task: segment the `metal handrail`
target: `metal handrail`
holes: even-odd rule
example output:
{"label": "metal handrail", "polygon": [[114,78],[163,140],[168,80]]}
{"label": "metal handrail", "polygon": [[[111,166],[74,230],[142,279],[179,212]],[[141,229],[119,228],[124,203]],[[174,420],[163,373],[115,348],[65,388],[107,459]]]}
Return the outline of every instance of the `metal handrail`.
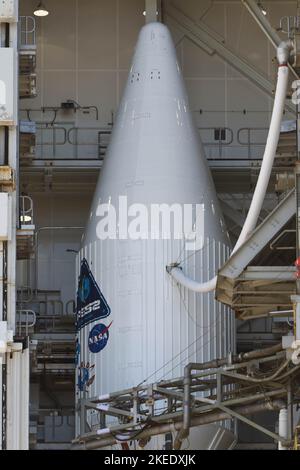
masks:
{"label": "metal handrail", "polygon": [[[19,28],[20,46],[22,49],[22,46],[29,47],[35,47],[36,45],[36,25],[35,18],[31,16],[20,16],[19,19]],[[30,28],[30,22],[32,26]]]}
{"label": "metal handrail", "polygon": [[[264,128],[252,127],[254,128],[249,127],[246,127],[238,129],[237,134],[237,141],[239,145],[248,147],[248,158],[251,158],[251,148],[256,147],[261,147],[265,145],[266,141],[266,139],[262,142],[255,142],[251,140],[251,139],[253,132],[268,132],[268,128]],[[241,135],[245,132],[247,136],[247,140],[245,141],[242,140]]]}
{"label": "metal handrail", "polygon": [[[211,131],[214,133],[219,130],[219,138],[217,141],[211,142],[206,142],[202,139],[202,144],[206,147],[218,147],[219,151],[219,158],[222,158],[223,152],[223,148],[226,147],[230,146],[233,142],[234,138],[234,134],[232,129],[227,127],[198,127],[199,132],[200,131]],[[229,139],[224,141],[221,137],[222,135],[221,131],[225,131],[225,139],[229,133]]]}
{"label": "metal handrail", "polygon": [[[52,332],[59,331],[59,328],[57,331],[57,327],[58,327],[61,320],[65,320],[67,318],[72,318],[72,316],[71,315],[67,316],[62,314],[53,315],[49,315],[45,314],[46,315],[39,315],[36,317],[37,331],[49,331],[51,330]],[[75,316],[73,316],[74,320],[74,328],[75,326]]]}
{"label": "metal handrail", "polygon": [[[199,132],[200,131],[212,131],[214,132],[218,130],[219,131],[225,130],[226,132],[226,137],[228,132],[229,134],[230,138],[225,140],[227,141],[222,140],[221,137],[216,141],[212,142],[208,142],[202,141],[203,145],[212,146],[218,146],[222,143],[222,146],[226,146],[231,145],[234,139],[234,133],[232,129],[227,127],[198,127]],[[221,131],[220,134],[221,136]]]}
{"label": "metal handrail", "polygon": [[299,31],[300,27],[300,16],[296,15],[297,16],[292,15],[290,16],[285,16],[280,19],[280,24],[279,31],[280,31],[288,35],[290,39],[294,33]]}
{"label": "metal handrail", "polygon": [[28,225],[33,225],[33,202],[32,198],[26,195],[23,195],[19,197],[20,219],[21,226]]}
{"label": "metal handrail", "polygon": [[[104,135],[111,135],[111,130],[101,128],[97,127],[80,127],[76,126],[78,127],[73,127],[69,129],[67,135],[67,139],[69,144],[77,147],[86,146],[95,146],[98,151],[97,156],[99,160],[105,153],[101,152],[104,148],[105,150],[107,146],[102,145],[101,137]],[[78,142],[78,135],[80,131],[95,131],[97,140],[92,141]]]}
{"label": "metal handrail", "polygon": [[[18,302],[19,304],[28,303],[32,301],[33,297],[33,292],[31,286],[18,286],[17,288]],[[26,292],[27,290],[27,294],[28,294],[26,298],[24,298],[24,292]]]}
{"label": "metal handrail", "polygon": [[[22,333],[22,329],[26,328],[25,329],[25,333],[27,337],[29,332],[29,328],[32,328],[36,323],[36,314],[33,310],[29,310],[27,309],[25,310],[17,310],[15,314],[19,315],[19,321],[17,318],[16,327],[19,335],[23,334]],[[33,319],[30,324],[29,319],[29,315],[33,315]],[[22,318],[23,315],[25,315],[25,322],[23,325]]]}
{"label": "metal handrail", "polygon": [[[256,132],[268,132],[269,129],[267,128],[251,127],[246,127],[238,129],[237,134],[237,140],[239,144],[245,146],[249,145],[249,143],[253,145],[265,145],[265,142],[267,141],[259,142],[255,142],[251,141],[251,134],[253,131]],[[241,141],[241,136],[242,132],[247,132],[248,138],[246,142],[242,140]]]}
{"label": "metal handrail", "polygon": [[[38,140],[36,143],[37,146],[42,146],[46,145],[51,146],[59,145],[61,146],[66,144],[67,142],[67,130],[65,127],[61,126],[52,125],[52,123],[38,123],[36,129],[42,131],[52,131],[53,139],[51,142],[45,142],[42,140],[39,142]],[[56,139],[56,133],[57,131],[61,131],[63,132],[63,136],[62,140],[57,142]]]}
{"label": "metal handrail", "polygon": [[[48,299],[46,300],[42,300],[38,301],[39,308],[39,312],[41,312],[41,307],[44,306],[44,312],[45,316],[49,316],[47,317],[54,316],[58,317],[64,315],[64,308],[63,301],[62,301],[58,299],[52,300],[54,299]],[[59,311],[60,312],[56,313],[56,305],[58,307],[57,311]],[[49,309],[53,312],[49,314]]]}
{"label": "metal handrail", "polygon": [[[57,125],[52,122],[37,122],[37,128],[39,136],[36,146],[41,148],[41,154],[38,158],[49,158],[54,160],[57,158],[66,160],[71,159],[77,159],[102,160],[107,148],[108,143],[104,136],[110,136],[112,132],[112,128],[91,126],[87,127],[75,126],[73,122],[68,123],[62,122]],[[261,141],[255,140],[254,135],[263,132],[267,132],[268,128],[262,127],[243,127],[235,131],[229,127],[218,127],[198,127],[199,134],[202,134],[202,140],[203,146],[207,149],[217,149],[217,155],[209,158],[226,158],[225,149],[228,154],[228,149],[234,149],[235,152],[243,150],[247,147],[247,154],[243,151],[244,158],[252,158],[254,155],[254,150],[264,146],[266,140]],[[61,156],[64,145],[73,147],[71,155],[66,150],[66,155]],[[52,147],[49,157],[44,156],[43,147]],[[90,158],[85,150],[80,152],[80,148],[84,149],[88,147],[92,148]],[[215,141],[213,133],[217,130],[219,131],[219,139]],[[43,140],[45,131],[51,134],[46,141]],[[225,131],[225,136],[226,140],[222,140],[222,130]],[[207,133],[212,134],[212,138],[207,138]],[[58,147],[60,147],[59,156],[58,155]],[[85,133],[84,140],[81,136]]]}

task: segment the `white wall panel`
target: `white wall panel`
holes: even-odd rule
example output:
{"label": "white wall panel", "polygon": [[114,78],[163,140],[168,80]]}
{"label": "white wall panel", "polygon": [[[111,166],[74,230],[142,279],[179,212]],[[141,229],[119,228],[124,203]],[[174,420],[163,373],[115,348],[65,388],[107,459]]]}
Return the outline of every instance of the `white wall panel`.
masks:
{"label": "white wall panel", "polygon": [[[76,78],[74,72],[70,71],[45,71],[44,74],[44,94],[43,92],[44,104],[46,106],[59,106],[61,102],[67,99],[74,99],[76,92]],[[72,113],[68,115],[73,119],[73,115]],[[54,117],[52,113],[52,118],[50,115],[50,120]]]}
{"label": "white wall panel", "polygon": [[196,45],[188,39],[183,39],[183,72],[186,78],[219,78],[225,76],[225,62],[220,58],[216,55],[210,56]]}
{"label": "white wall panel", "polygon": [[117,0],[86,0],[78,2],[78,66],[80,70],[85,69],[116,69],[117,42],[117,17],[116,13],[117,4]]}
{"label": "white wall panel", "polygon": [[117,74],[113,71],[80,71],[78,75],[78,100],[83,105],[96,105],[99,109],[99,122],[95,121],[94,114],[88,115],[86,117],[80,113],[78,117],[79,122],[87,121],[91,122],[93,120],[94,125],[100,127],[101,124],[106,125],[111,119],[111,111],[115,111],[117,108],[116,94],[117,96]]}
{"label": "white wall panel", "polygon": [[184,2],[181,0],[173,0],[172,3],[178,8],[186,14],[195,18],[195,20],[200,19],[206,12],[211,6],[213,2],[210,0],[203,0],[199,1],[191,0],[185,0]]}
{"label": "white wall panel", "polygon": [[[75,69],[76,63],[76,0],[51,0],[47,6],[51,13],[45,18],[42,24],[43,32],[43,53],[44,69]],[[83,4],[87,4],[86,0]],[[40,20],[36,22],[42,22]]]}
{"label": "white wall panel", "polygon": [[256,69],[267,76],[268,71],[268,41],[265,35],[261,31],[255,21],[244,6],[240,2],[233,4],[229,2],[226,6],[226,45],[239,55],[246,58],[248,62],[256,67]]}
{"label": "white wall panel", "polygon": [[186,82],[188,93],[191,104],[191,108],[193,111],[201,109],[217,110],[221,110],[225,109],[225,85],[224,81],[219,79],[213,80],[207,78],[205,79],[187,79]]}
{"label": "white wall panel", "polygon": [[135,45],[138,33],[144,23],[144,17],[142,14],[144,10],[145,6],[144,0],[121,0],[119,3],[119,15],[118,19],[119,25],[119,65],[121,69],[128,69],[132,56],[133,49]]}

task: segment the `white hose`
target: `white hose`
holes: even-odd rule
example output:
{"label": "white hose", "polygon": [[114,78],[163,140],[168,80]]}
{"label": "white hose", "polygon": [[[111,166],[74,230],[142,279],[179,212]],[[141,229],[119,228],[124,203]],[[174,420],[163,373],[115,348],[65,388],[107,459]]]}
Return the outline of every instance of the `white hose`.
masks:
{"label": "white hose", "polygon": [[[262,208],[269,182],[280,135],[282,118],[284,109],[288,83],[289,70],[287,64],[285,63],[278,67],[278,77],[275,97],[271,121],[266,145],[259,176],[253,196],[250,208],[248,214],[238,240],[233,250],[231,255],[236,252],[247,239],[256,226]],[[180,267],[169,267],[168,271],[174,279],[184,287],[194,292],[205,293],[212,291],[216,289],[217,281],[217,276],[206,282],[200,283],[185,276]]]}

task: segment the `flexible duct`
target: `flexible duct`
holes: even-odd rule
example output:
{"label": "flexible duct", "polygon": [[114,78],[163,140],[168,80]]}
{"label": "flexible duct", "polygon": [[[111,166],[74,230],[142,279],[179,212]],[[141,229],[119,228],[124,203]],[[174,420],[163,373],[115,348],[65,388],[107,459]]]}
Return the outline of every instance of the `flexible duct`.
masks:
{"label": "flexible duct", "polygon": [[[292,45],[291,41],[285,41],[278,47],[277,56],[279,64],[278,71],[278,77],[275,97],[271,121],[266,145],[260,172],[248,214],[238,240],[233,250],[232,254],[236,252],[247,239],[256,226],[266,193],[270,178],[276,152],[280,135],[282,117],[284,109],[287,90],[289,72],[287,64]],[[187,277],[183,272],[181,268],[177,266],[169,266],[167,269],[168,273],[181,285],[192,291],[202,293],[206,293],[215,289],[217,284],[217,276],[206,282],[200,283]]]}

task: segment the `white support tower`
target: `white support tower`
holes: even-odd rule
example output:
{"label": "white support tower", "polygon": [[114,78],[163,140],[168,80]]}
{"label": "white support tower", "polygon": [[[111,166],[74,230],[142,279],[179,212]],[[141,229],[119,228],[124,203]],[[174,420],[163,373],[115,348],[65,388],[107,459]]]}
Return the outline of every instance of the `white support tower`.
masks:
{"label": "white support tower", "polygon": [[22,342],[17,342],[15,336],[16,322],[16,234],[18,221],[17,212],[18,150],[18,0],[3,0],[0,5],[0,146],[1,150],[0,157],[0,294],[0,362],[1,366],[0,379],[0,392],[1,414],[0,418],[1,432],[0,449],[28,449],[29,375],[29,360],[28,341],[22,337]]}

